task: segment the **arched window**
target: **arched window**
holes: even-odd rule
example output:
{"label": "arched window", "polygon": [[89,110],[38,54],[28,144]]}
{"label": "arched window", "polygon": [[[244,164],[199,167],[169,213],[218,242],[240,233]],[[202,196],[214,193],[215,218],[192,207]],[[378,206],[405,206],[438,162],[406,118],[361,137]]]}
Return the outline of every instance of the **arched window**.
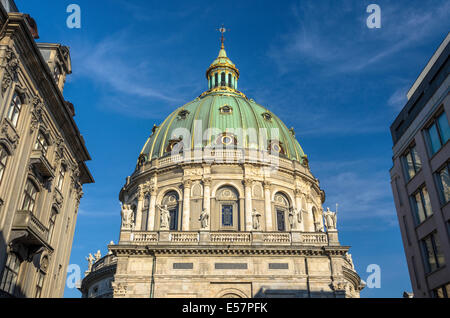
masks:
{"label": "arched window", "polygon": [[289,201],[285,195],[281,193],[277,193],[275,196],[275,206],[277,225],[277,230],[280,231],[286,231],[287,229],[287,224],[286,220],[287,220],[290,207],[290,205]]}
{"label": "arched window", "polygon": [[22,103],[20,98],[16,91],[15,92],[11,101],[8,112],[7,117],[10,121],[14,127],[16,127],[20,113],[21,107],[22,107]]}
{"label": "arched window", "polygon": [[13,297],[16,286],[20,268],[21,263],[17,255],[13,253],[10,253],[7,258],[7,260],[3,272],[2,278],[0,284],[0,289],[9,294]]}
{"label": "arched window", "polygon": [[8,158],[8,154],[6,150],[3,146],[0,145],[0,185],[1,183],[3,178],[4,172],[6,169],[7,162]]}
{"label": "arched window", "polygon": [[63,183],[64,185],[64,180],[66,172],[66,167],[63,165],[61,165],[58,178],[57,189],[60,191],[62,191]]}
{"label": "arched window", "polygon": [[59,80],[61,73],[61,71],[59,65],[56,65],[54,69],[54,79],[57,85],[59,84]]}
{"label": "arched window", "polygon": [[228,186],[224,186],[217,191],[216,198],[218,202],[220,221],[219,219],[220,229],[239,230],[239,209],[238,200],[239,196],[236,190],[232,187]]}
{"label": "arched window", "polygon": [[222,86],[226,86],[226,79],[225,72],[222,72],[221,75],[221,81],[220,85]]}
{"label": "arched window", "polygon": [[176,191],[169,191],[164,197],[162,201],[162,206],[166,206],[169,211],[170,220],[169,221],[169,230],[173,231],[177,231],[178,230],[179,218],[180,213],[179,212],[179,197]]}
{"label": "arched window", "polygon": [[44,156],[48,155],[47,154],[48,148],[48,142],[46,138],[41,131],[40,131],[37,137],[37,139],[35,145],[34,150],[41,150]]}
{"label": "arched window", "polygon": [[316,232],[321,232],[323,231],[323,227],[320,212],[315,208],[317,207],[312,207],[312,212],[314,224],[314,228]]}
{"label": "arched window", "polygon": [[215,80],[214,87],[217,87],[218,85],[219,80],[218,79],[218,73],[215,73]]}
{"label": "arched window", "polygon": [[36,283],[36,287],[35,298],[41,298],[43,286],[44,285],[45,273],[41,271],[39,271],[38,274],[37,282]]}
{"label": "arched window", "polygon": [[231,89],[232,85],[232,75],[230,74],[228,74],[228,85]]}
{"label": "arched window", "polygon": [[48,229],[49,231],[48,238],[48,242],[50,242],[51,243],[53,236],[56,220],[57,214],[58,216],[58,211],[54,208],[52,208],[51,213],[51,215],[49,221],[49,225]]}
{"label": "arched window", "polygon": [[37,188],[32,181],[28,179],[25,187],[24,194],[24,198],[22,208],[22,210],[32,212],[34,211],[36,201],[38,192]]}

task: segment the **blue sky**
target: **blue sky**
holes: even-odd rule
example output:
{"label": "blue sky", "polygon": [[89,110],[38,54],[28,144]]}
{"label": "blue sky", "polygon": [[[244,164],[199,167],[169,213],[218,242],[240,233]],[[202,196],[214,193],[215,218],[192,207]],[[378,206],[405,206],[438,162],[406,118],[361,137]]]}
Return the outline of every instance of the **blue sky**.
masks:
{"label": "blue sky", "polygon": [[[371,263],[381,266],[381,289],[364,289],[361,297],[399,297],[411,288],[389,180],[392,153],[389,127],[406,101],[406,93],[450,29],[450,2],[445,0],[395,1],[372,0],[312,1],[175,1],[120,0],[98,1],[16,0],[19,10],[30,14],[37,20],[41,42],[57,42],[71,47],[73,73],[67,80],[64,96],[76,106],[76,119],[93,159],[88,165],[97,183],[84,187],[70,263],[87,268],[86,256],[100,249],[104,255],[108,241],[117,242],[120,224],[120,210],[118,194],[127,176],[133,172],[140,151],[155,124],[159,124],[171,111],[201,94],[207,87],[205,70],[217,55],[219,48],[219,35],[216,29],[223,23],[231,29],[226,35],[226,52],[241,71],[239,89],[278,115],[289,127],[294,126],[297,137],[309,159],[313,174],[319,179],[327,197],[325,207],[340,203],[338,224],[341,244],[350,245],[356,268],[363,279],[367,279],[366,267]],[[66,28],[66,7],[72,3],[81,5],[82,29]],[[368,29],[366,7],[374,2],[381,7],[381,29]],[[66,288],[65,297],[80,297],[79,291]]]}

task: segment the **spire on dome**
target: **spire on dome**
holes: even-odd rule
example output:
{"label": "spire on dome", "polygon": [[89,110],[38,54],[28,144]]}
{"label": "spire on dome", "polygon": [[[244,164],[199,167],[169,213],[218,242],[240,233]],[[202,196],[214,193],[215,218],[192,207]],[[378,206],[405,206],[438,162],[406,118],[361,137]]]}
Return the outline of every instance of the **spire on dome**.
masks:
{"label": "spire on dome", "polygon": [[228,57],[224,47],[224,33],[230,30],[226,29],[222,24],[222,27],[217,29],[221,34],[221,47],[217,58],[213,62],[208,69],[206,73],[206,76],[208,80],[208,86],[209,90],[214,89],[228,89],[237,90],[237,81],[239,77],[239,71],[236,67]]}
{"label": "spire on dome", "polygon": [[228,29],[224,28],[224,26],[222,23],[222,27],[217,30],[221,33],[221,49],[224,49],[224,34],[227,30]]}

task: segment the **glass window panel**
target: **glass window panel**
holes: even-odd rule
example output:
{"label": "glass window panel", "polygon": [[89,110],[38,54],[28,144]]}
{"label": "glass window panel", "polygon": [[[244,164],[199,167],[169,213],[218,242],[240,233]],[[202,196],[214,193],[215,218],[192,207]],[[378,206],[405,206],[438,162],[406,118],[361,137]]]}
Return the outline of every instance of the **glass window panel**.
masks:
{"label": "glass window panel", "polygon": [[437,152],[440,149],[441,145],[440,139],[438,134],[437,129],[435,124],[434,124],[428,129],[428,133],[430,145],[432,153],[433,154]]}
{"label": "glass window panel", "polygon": [[170,215],[170,230],[177,230],[177,210],[175,209],[169,211]]}
{"label": "glass window panel", "polygon": [[439,172],[440,185],[443,199],[444,199],[444,203],[448,202],[450,199],[450,177],[448,167],[445,167],[444,169]]}
{"label": "glass window panel", "polygon": [[437,267],[436,260],[433,250],[433,246],[431,241],[431,237],[427,237],[421,242],[423,242],[424,252],[424,257],[426,262],[428,266],[428,272],[433,271],[438,268]]}
{"label": "glass window panel", "polygon": [[277,223],[278,231],[285,231],[285,215],[284,211],[277,211]]}
{"label": "glass window panel", "polygon": [[20,266],[20,262],[18,258],[15,254],[9,254],[8,257],[5,268],[4,267],[3,276],[1,282],[0,289],[12,295],[14,294],[15,287],[17,279]]}
{"label": "glass window panel", "polygon": [[437,260],[437,267],[442,267],[445,263],[444,255],[443,255],[439,240],[438,236],[436,235],[432,235],[433,241],[434,241],[436,258]]}
{"label": "glass window panel", "polygon": [[233,224],[233,207],[230,205],[226,205],[222,206],[222,225],[225,226],[232,226]]}
{"label": "glass window panel", "polygon": [[450,283],[446,285],[445,288],[447,296],[447,298],[450,298]]}
{"label": "glass window panel", "polygon": [[425,187],[420,191],[422,191],[424,202],[423,202],[425,214],[426,218],[427,217],[431,216],[433,214],[430,201],[429,195],[427,190]]}
{"label": "glass window panel", "polygon": [[437,121],[438,121],[440,136],[441,134],[442,144],[445,144],[450,137],[450,131],[449,124],[447,118],[446,113],[442,113],[439,117]]}
{"label": "glass window panel", "polygon": [[0,146],[0,183],[1,183],[5,169],[6,169],[7,159],[8,159],[8,155],[6,151],[3,147]]}
{"label": "glass window panel", "polygon": [[445,298],[444,295],[443,288],[438,288],[435,290],[435,294],[436,298]]}
{"label": "glass window panel", "polygon": [[422,164],[421,161],[420,156],[419,156],[415,147],[414,146],[411,150],[412,157],[414,162],[415,171],[418,172],[422,168]]}
{"label": "glass window panel", "polygon": [[406,162],[406,166],[408,173],[409,179],[410,179],[415,176],[415,172],[412,156],[410,152],[408,152],[405,157]]}
{"label": "glass window panel", "polygon": [[424,221],[425,219],[425,214],[422,203],[421,196],[420,192],[419,192],[415,194],[414,201],[416,209],[416,215],[418,223],[420,223]]}

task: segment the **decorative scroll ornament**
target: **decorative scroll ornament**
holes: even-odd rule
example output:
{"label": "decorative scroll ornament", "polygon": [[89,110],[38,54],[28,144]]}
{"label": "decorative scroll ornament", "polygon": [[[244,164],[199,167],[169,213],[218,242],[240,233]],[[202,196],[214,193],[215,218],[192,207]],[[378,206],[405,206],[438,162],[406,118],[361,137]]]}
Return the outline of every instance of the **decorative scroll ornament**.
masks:
{"label": "decorative scroll ornament", "polygon": [[16,55],[12,49],[11,48],[7,48],[5,56],[6,61],[4,77],[3,77],[1,85],[2,97],[6,91],[11,85],[16,78],[17,76],[17,70],[19,66],[19,60],[18,60]]}
{"label": "decorative scroll ornament", "polygon": [[42,114],[44,106],[41,100],[38,96],[34,96],[31,102],[32,108],[31,113],[32,117],[31,115],[30,133],[32,133],[37,129],[38,129],[40,124],[43,123],[43,119]]}

